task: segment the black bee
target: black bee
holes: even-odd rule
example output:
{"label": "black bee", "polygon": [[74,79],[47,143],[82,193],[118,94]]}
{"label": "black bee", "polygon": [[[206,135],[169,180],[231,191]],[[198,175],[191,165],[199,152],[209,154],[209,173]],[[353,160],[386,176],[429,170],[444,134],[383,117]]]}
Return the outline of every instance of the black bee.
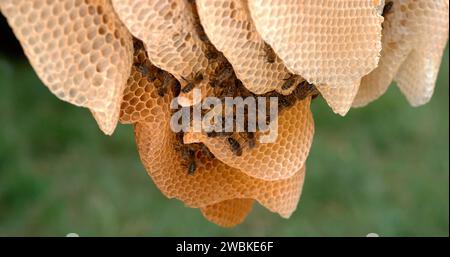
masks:
{"label": "black bee", "polygon": [[215,88],[219,86],[220,87],[224,87],[228,84],[223,82],[225,82],[231,78],[234,74],[233,68],[228,64],[226,64],[216,73],[214,78],[210,80],[209,85],[210,87]]}
{"label": "black bee", "polygon": [[265,53],[266,61],[269,63],[274,63],[277,57],[275,52],[274,52],[272,48],[269,44],[265,43],[263,49]]}
{"label": "black bee", "polygon": [[394,3],[393,1],[389,1],[388,3],[387,1],[383,9],[382,15],[384,18],[386,14],[387,15],[390,11],[392,8]]}
{"label": "black bee", "polygon": [[188,175],[193,175],[197,167],[195,159],[191,159],[188,164]]}
{"label": "black bee", "polygon": [[146,63],[140,63],[138,64],[137,65],[137,69],[143,76],[147,78],[148,81],[152,82],[157,78],[156,73],[153,68],[152,70]]}
{"label": "black bee", "polygon": [[314,99],[320,94],[316,87],[312,84],[309,84],[308,82],[308,96],[312,96],[312,99]]}
{"label": "black bee", "polygon": [[195,76],[193,80],[191,81],[188,80],[183,77],[182,77],[187,83],[181,90],[181,92],[185,93],[189,93],[195,86],[195,85],[203,80],[203,76],[199,71]]}
{"label": "black bee", "polygon": [[165,96],[165,93],[166,95],[168,89],[171,88],[172,84],[173,84],[173,80],[171,76],[166,72],[162,72],[162,78],[163,82],[161,86],[158,89],[158,95],[161,97]]}
{"label": "black bee", "polygon": [[247,132],[247,136],[248,146],[250,149],[254,148],[256,144],[255,133],[256,132]]}
{"label": "black bee", "polygon": [[311,96],[318,95],[319,93],[316,87],[312,84],[307,82],[308,81],[303,81],[299,87],[293,92],[293,97],[294,95],[296,99],[301,100],[305,99],[306,97]]}
{"label": "black bee", "polygon": [[145,48],[144,47],[144,46],[142,41],[138,39],[133,37],[133,47],[135,52],[137,52]]}
{"label": "black bee", "polygon": [[231,84],[229,83],[224,83],[222,84],[223,88],[221,92],[218,97],[221,98],[228,97],[232,97],[236,96],[237,92],[237,88]]}
{"label": "black bee", "polygon": [[215,158],[214,154],[212,153],[211,152],[206,145],[202,144],[201,149],[202,153],[209,159],[210,159],[210,160]]}
{"label": "black bee", "polygon": [[181,87],[181,92],[184,93],[188,93],[195,87],[194,83],[189,82],[187,85],[182,88]]}
{"label": "black bee", "polygon": [[176,140],[179,145],[183,145],[184,143],[184,132],[182,131],[178,132],[176,134]]}
{"label": "black bee", "polygon": [[217,132],[213,130],[214,131],[208,132],[206,134],[207,136],[212,138],[219,137],[231,136],[234,133],[232,132],[227,132],[221,131],[223,132]]}
{"label": "black bee", "polygon": [[213,50],[208,47],[206,51],[205,50],[205,55],[208,59],[209,60],[216,60],[219,56],[220,55],[216,52],[218,51]]}
{"label": "black bee", "polygon": [[182,146],[182,155],[183,159],[187,160],[188,165],[187,163],[188,174],[191,175],[195,172],[196,168],[196,158],[195,154],[196,154],[195,150],[188,146]]}
{"label": "black bee", "polygon": [[294,85],[297,80],[298,76],[293,74],[291,74],[288,78],[282,79],[286,82],[284,82],[281,88],[282,90],[286,90],[290,88]]}
{"label": "black bee", "polygon": [[230,78],[234,75],[234,72],[232,66],[228,64],[226,64],[218,73],[216,77],[217,80],[221,82],[222,82],[229,79]]}
{"label": "black bee", "polygon": [[241,156],[242,154],[242,150],[241,146],[237,140],[232,137],[228,137],[227,140],[230,146],[232,152],[237,156]]}
{"label": "black bee", "polygon": [[212,79],[211,81],[210,79],[209,85],[210,87],[215,88],[218,86],[218,81],[216,79]]}
{"label": "black bee", "polygon": [[181,91],[181,87],[179,82],[176,79],[173,84],[172,91],[174,97],[178,97]]}
{"label": "black bee", "polygon": [[278,100],[279,101],[278,104],[280,108],[281,109],[289,107],[293,105],[294,103],[293,98],[289,96],[279,95]]}

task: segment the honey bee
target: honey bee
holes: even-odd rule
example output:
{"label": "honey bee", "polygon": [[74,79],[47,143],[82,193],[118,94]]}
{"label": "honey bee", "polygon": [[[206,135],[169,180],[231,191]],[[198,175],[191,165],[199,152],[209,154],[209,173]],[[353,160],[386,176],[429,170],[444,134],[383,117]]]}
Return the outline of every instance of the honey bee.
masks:
{"label": "honey bee", "polygon": [[265,53],[266,61],[269,63],[274,63],[276,59],[276,54],[270,45],[266,43],[264,43],[264,45],[263,49]]}
{"label": "honey bee", "polygon": [[162,72],[162,78],[163,82],[161,86],[158,89],[158,95],[161,97],[165,96],[165,95],[167,92],[168,88],[170,88],[171,87],[173,83],[173,80],[170,74],[166,72]]}
{"label": "honey bee", "polygon": [[214,154],[210,151],[206,145],[202,144],[201,149],[202,153],[209,159],[210,159],[210,160],[215,158]]}
{"label": "honey bee", "polygon": [[148,63],[140,63],[138,64],[137,65],[137,69],[149,82],[153,82],[157,78],[155,70],[149,67],[150,66],[146,64]]}
{"label": "honey bee", "polygon": [[392,9],[394,2],[392,1],[388,1],[390,2],[386,2],[385,6],[383,8],[382,15],[384,18],[386,14],[387,15],[390,11]]}
{"label": "honey bee", "polygon": [[198,17],[196,17],[197,19],[197,21],[195,25],[195,29],[200,40],[205,43],[208,44],[210,44],[210,41],[205,32],[198,19]]}
{"label": "honey bee", "polygon": [[241,146],[237,140],[232,137],[228,137],[227,140],[230,146],[231,151],[237,156],[241,156],[242,154],[242,150]]}
{"label": "honey bee", "polygon": [[182,145],[181,148],[181,154],[183,159],[187,161],[187,170],[189,175],[192,175],[195,171],[197,166],[196,163],[196,152],[192,147],[184,145]]}
{"label": "honey bee", "polygon": [[299,87],[293,92],[293,97],[294,95],[296,99],[301,100],[302,100],[309,96],[317,96],[319,93],[316,87],[312,84],[307,82],[308,81],[303,81]]}
{"label": "honey bee", "polygon": [[181,87],[179,82],[176,79],[173,84],[172,91],[174,97],[178,97],[181,91]]}
{"label": "honey bee", "polygon": [[282,90],[286,90],[290,88],[294,85],[298,78],[298,76],[293,74],[289,74],[291,75],[287,78],[283,79],[285,81],[281,87]]}
{"label": "honey bee", "polygon": [[176,140],[179,145],[183,145],[184,143],[184,139],[183,141],[184,136],[184,132],[183,131],[179,131],[181,132],[176,133]]}
{"label": "honey bee", "polygon": [[281,109],[289,107],[293,105],[295,101],[294,101],[295,99],[293,97],[289,96],[279,95],[278,98],[278,104],[280,108]]}
{"label": "honey bee", "polygon": [[205,55],[208,59],[209,60],[216,60],[219,56],[219,54],[214,50],[209,48],[211,47],[208,47],[205,53]]}
{"label": "honey bee", "polygon": [[222,83],[222,86],[223,88],[219,95],[219,98],[229,97],[233,97],[236,96],[237,92],[237,89],[233,84],[229,83]]}
{"label": "honey bee", "polygon": [[227,65],[226,63],[222,69],[221,68],[216,77],[216,79],[221,82],[222,82],[229,79],[230,78],[234,75],[234,73],[233,69],[231,65],[227,63]]}
{"label": "honey bee", "polygon": [[249,149],[251,149],[255,147],[256,143],[255,132],[253,132],[245,131],[238,134],[244,139],[245,139]]}
{"label": "honey bee", "polygon": [[232,132],[221,132],[211,131],[206,133],[208,137],[214,138],[215,137],[223,137],[230,136],[234,133]]}
{"label": "honey bee", "polygon": [[193,175],[197,167],[197,165],[195,159],[191,159],[188,164],[188,175]]}
{"label": "honey bee", "polygon": [[195,86],[195,85],[203,80],[203,75],[199,72],[194,76],[193,80],[190,81],[183,77],[182,77],[187,83],[182,89],[181,87],[181,92],[185,93],[189,93]]}
{"label": "honey bee", "polygon": [[137,53],[139,51],[144,49],[144,46],[142,41],[138,39],[133,37],[133,48],[135,53]]}
{"label": "honey bee", "polygon": [[250,149],[254,148],[256,144],[255,133],[256,132],[247,132],[247,136],[248,146]]}
{"label": "honey bee", "polygon": [[216,73],[214,78],[210,80],[209,85],[210,87],[215,88],[219,86],[220,87],[224,87],[226,86],[224,82],[225,82],[231,78],[234,74],[234,72],[231,66],[232,65],[226,64]]}

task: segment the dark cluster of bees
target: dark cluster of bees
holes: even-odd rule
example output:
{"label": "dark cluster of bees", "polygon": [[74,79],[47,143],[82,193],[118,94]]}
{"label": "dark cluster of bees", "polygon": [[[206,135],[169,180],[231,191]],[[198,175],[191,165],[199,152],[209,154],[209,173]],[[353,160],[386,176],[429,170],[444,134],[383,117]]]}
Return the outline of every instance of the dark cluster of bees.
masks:
{"label": "dark cluster of bees", "polygon": [[[314,85],[310,84],[299,76],[292,74],[289,77],[285,78],[281,88],[285,90],[295,87],[292,93],[288,95],[284,95],[275,91],[269,92],[263,95],[256,95],[245,88],[242,83],[237,77],[231,65],[222,54],[211,44],[200,23],[195,5],[195,1],[189,1],[192,5],[192,11],[197,20],[196,25],[196,32],[199,38],[203,43],[202,50],[208,59],[208,68],[204,71],[193,74],[187,78],[182,78],[186,83],[182,88],[179,82],[170,74],[152,65],[147,58],[135,58],[135,66],[148,80],[154,82],[157,78],[160,82],[158,88],[158,95],[164,97],[170,89],[175,98],[181,93],[188,93],[194,89],[208,74],[209,80],[208,84],[213,90],[213,95],[224,102],[225,97],[256,97],[266,97],[268,101],[270,97],[278,97],[278,107],[279,113],[292,106],[298,101],[302,100],[309,96],[315,97],[319,94]],[[176,138],[174,147],[184,161],[188,174],[194,174],[197,167],[197,162],[205,159],[211,159],[216,158],[203,143],[187,144],[183,143],[184,132],[178,132],[175,136]],[[255,147],[257,136],[255,131],[250,131],[247,129],[248,125],[247,112],[245,112],[244,123],[244,132],[218,132],[214,131],[205,133],[209,137],[220,137],[225,138],[231,152],[236,156],[241,156],[244,148],[249,150]],[[272,48],[266,43],[264,47],[265,58],[268,63],[274,63],[277,57]],[[135,51],[142,51],[144,48],[142,42],[136,39],[134,41]],[[268,114],[266,117],[266,125],[270,122]],[[189,108],[188,112],[192,113],[192,107],[180,107],[183,108]],[[224,126],[225,116],[214,118],[221,118]],[[233,113],[233,124],[235,124],[235,117]],[[245,142],[245,146],[238,141]],[[180,110],[172,110],[175,112]]]}

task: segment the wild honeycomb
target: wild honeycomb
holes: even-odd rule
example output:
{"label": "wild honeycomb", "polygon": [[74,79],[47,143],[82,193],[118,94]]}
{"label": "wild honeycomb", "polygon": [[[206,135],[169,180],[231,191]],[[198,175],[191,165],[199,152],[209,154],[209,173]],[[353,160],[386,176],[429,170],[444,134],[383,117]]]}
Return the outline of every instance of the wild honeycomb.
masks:
{"label": "wild honeycomb", "polygon": [[131,36],[128,31],[116,17],[109,0],[76,1],[72,0],[50,1],[38,0],[34,1],[20,0],[1,0],[0,9],[5,16],[22,46],[25,53],[40,79],[58,98],[78,106],[90,108],[103,131],[107,134],[112,134],[118,120],[123,91],[131,68],[133,52]]}
{"label": "wild honeycomb", "polygon": [[418,106],[427,103],[432,96],[443,53],[448,39],[449,17],[449,0],[430,1],[426,0],[394,0],[391,10],[386,13],[383,25],[383,32],[381,57],[378,67],[362,79],[360,89],[352,106],[357,107],[364,106],[381,96],[387,89],[393,80],[397,82],[399,88],[412,106]]}
{"label": "wild honeycomb", "polygon": [[249,9],[258,31],[264,40],[269,43],[290,71],[301,76],[317,87],[325,99],[335,112],[344,116],[350,108],[359,86],[361,78],[377,66],[381,47],[380,39],[382,18],[378,11],[381,1],[371,0],[343,0],[339,1],[329,0],[248,0]]}
{"label": "wild honeycomb", "polygon": [[216,48],[221,51],[232,65],[238,78],[242,81],[245,87],[255,94],[263,94],[275,90],[282,93],[289,94],[293,90],[295,85],[286,89],[281,88],[290,74],[279,57],[275,55],[271,61],[269,54],[265,48],[265,43],[261,37],[257,32],[249,13],[246,1],[238,0],[197,0],[196,2],[200,18],[204,29],[208,37]]}
{"label": "wild honeycomb", "polygon": [[252,208],[253,204],[253,199],[231,199],[233,200],[228,200],[215,204],[201,208],[201,212],[206,219],[214,223],[223,227],[232,227],[237,225],[244,221],[244,220],[250,212]]}

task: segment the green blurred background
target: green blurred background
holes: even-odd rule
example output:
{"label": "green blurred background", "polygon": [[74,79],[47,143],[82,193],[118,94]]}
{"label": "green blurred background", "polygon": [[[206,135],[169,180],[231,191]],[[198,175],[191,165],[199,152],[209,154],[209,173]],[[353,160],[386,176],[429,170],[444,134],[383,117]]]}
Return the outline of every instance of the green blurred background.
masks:
{"label": "green blurred background", "polygon": [[205,220],[197,209],[186,208],[180,201],[166,199],[150,180],[141,164],[136,150],[131,126],[120,125],[112,137],[104,136],[87,110],[60,101],[43,86],[26,60],[0,53],[0,236],[18,235],[37,236],[64,236],[69,233],[77,233],[82,236],[353,236],[364,236],[371,232],[384,236],[449,236],[449,230],[449,61],[447,48],[435,92],[430,103],[420,108],[411,108],[397,88],[392,86],[382,98],[363,109],[354,109],[344,118],[333,114],[322,99],[314,101],[313,108],[316,125],[315,139],[307,164],[307,175],[302,196],[297,210],[288,221],[257,205],[244,223],[233,229],[223,229]]}

